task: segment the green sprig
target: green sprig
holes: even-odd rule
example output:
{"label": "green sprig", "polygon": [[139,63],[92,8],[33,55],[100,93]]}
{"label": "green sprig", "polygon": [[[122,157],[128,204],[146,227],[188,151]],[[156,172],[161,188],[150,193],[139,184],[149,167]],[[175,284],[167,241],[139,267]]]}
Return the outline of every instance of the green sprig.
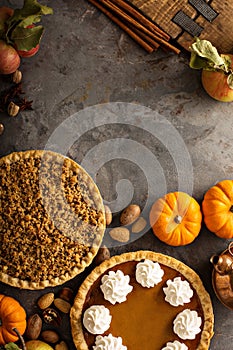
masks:
{"label": "green sprig", "polygon": [[4,40],[8,43],[16,46],[18,50],[28,51],[36,47],[39,43],[41,39],[44,30],[43,26],[39,25],[35,25],[41,21],[43,15],[53,14],[52,8],[39,4],[37,0],[25,0],[22,8],[14,10],[14,14],[5,22],[6,30],[4,33]]}

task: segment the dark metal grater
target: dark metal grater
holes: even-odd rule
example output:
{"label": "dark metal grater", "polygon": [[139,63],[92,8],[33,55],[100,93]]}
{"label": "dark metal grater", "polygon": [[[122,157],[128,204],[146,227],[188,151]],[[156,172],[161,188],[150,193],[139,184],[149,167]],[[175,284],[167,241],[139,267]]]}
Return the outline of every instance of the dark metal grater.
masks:
{"label": "dark metal grater", "polygon": [[189,0],[188,2],[204,17],[210,22],[212,22],[218,15],[218,13],[204,0]]}
{"label": "dark metal grater", "polygon": [[182,11],[180,11],[173,17],[172,21],[176,24],[177,24],[187,32],[193,36],[199,36],[203,30],[204,29],[191,18]]}
{"label": "dark metal grater", "polygon": [[172,21],[176,24],[178,25],[187,32],[193,36],[199,36],[203,30],[203,28],[199,25],[192,19],[182,11],[180,11],[173,17]]}

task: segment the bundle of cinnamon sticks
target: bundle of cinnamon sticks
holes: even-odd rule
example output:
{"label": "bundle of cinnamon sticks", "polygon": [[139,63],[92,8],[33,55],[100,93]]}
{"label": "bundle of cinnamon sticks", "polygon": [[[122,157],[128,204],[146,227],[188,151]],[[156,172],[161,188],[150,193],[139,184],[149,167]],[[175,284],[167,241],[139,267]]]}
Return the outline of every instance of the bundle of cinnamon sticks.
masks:
{"label": "bundle of cinnamon sticks", "polygon": [[160,46],[166,50],[170,50],[178,54],[180,53],[180,50],[169,42],[170,36],[162,30],[154,23],[146,17],[136,8],[126,0],[87,0],[94,5],[99,9],[114,22],[120,27],[129,35],[148,52],[151,53],[158,49]]}

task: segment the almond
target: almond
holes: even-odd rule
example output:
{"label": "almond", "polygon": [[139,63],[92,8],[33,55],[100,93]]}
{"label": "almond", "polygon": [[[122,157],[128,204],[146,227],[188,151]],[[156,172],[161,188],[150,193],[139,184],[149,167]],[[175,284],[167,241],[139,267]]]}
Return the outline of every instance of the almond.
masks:
{"label": "almond", "polygon": [[143,231],[147,224],[146,220],[142,217],[139,217],[136,222],[132,225],[132,232],[135,233],[141,233],[139,232]]}
{"label": "almond", "polygon": [[31,315],[27,321],[26,335],[28,339],[33,340],[37,339],[39,337],[42,327],[42,321],[41,317],[37,314],[33,314],[32,317]]}
{"label": "almond", "polygon": [[37,304],[39,307],[39,308],[43,310],[47,308],[53,303],[54,299],[54,293],[50,292],[52,293],[48,293],[41,296],[38,301]]}
{"label": "almond", "polygon": [[63,299],[59,298],[55,298],[54,300],[54,304],[58,310],[59,310],[64,313],[69,313],[69,312],[71,308],[71,304]]}
{"label": "almond", "polygon": [[106,205],[104,205],[105,210],[105,214],[106,224],[107,226],[111,224],[112,220],[112,213],[110,208]]}
{"label": "almond", "polygon": [[46,342],[51,343],[53,344],[58,342],[59,340],[59,336],[55,331],[51,330],[46,330],[41,333],[41,335],[42,339]]}
{"label": "almond", "polygon": [[125,243],[129,241],[130,237],[130,232],[127,228],[123,227],[115,227],[109,231],[109,236],[110,234],[111,238],[119,242]]}

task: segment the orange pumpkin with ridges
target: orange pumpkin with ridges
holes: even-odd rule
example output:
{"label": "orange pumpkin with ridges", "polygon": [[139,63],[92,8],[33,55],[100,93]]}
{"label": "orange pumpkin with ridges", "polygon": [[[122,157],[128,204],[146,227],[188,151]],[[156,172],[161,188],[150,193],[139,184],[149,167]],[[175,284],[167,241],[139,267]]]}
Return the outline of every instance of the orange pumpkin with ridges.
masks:
{"label": "orange pumpkin with ridges", "polygon": [[219,182],[208,190],[204,196],[202,204],[202,208],[204,216],[204,221],[208,229],[212,232],[216,234],[219,238],[229,239],[233,238],[233,180],[224,180]]}
{"label": "orange pumpkin with ridges", "polygon": [[150,212],[150,223],[154,234],[162,241],[172,246],[181,246],[189,244],[197,237],[200,232],[201,227],[202,217],[200,206],[194,198],[183,192],[172,192],[157,200],[153,205]]}
{"label": "orange pumpkin with ridges", "polygon": [[1,294],[0,295],[0,345],[6,344],[10,342],[14,342],[18,340],[18,336],[13,329],[16,327],[20,334],[24,334],[26,327],[26,313],[24,309],[17,300],[11,297]]}

